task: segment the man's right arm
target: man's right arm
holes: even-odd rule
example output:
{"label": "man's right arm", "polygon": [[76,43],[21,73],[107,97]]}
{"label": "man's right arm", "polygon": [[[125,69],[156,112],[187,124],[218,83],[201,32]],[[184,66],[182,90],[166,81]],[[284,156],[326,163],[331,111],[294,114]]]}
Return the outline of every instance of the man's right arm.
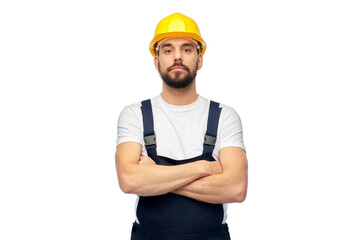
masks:
{"label": "man's right arm", "polygon": [[137,142],[124,142],[119,144],[116,151],[116,168],[120,187],[123,192],[136,194],[142,196],[152,196],[166,194],[186,185],[200,178],[221,173],[222,171],[221,164],[217,162],[210,162],[203,160],[191,163],[174,166],[167,166],[148,164],[139,164],[139,160],[141,155],[142,145]]}

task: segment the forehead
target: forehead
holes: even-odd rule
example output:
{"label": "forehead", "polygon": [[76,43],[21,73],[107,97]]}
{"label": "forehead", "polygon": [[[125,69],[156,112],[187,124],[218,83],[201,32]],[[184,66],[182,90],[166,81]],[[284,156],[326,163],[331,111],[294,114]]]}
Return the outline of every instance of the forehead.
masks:
{"label": "forehead", "polygon": [[196,46],[195,40],[193,40],[189,38],[175,37],[177,38],[169,38],[165,39],[159,43],[159,47],[161,48],[163,46],[176,46],[189,45],[193,45],[195,48]]}

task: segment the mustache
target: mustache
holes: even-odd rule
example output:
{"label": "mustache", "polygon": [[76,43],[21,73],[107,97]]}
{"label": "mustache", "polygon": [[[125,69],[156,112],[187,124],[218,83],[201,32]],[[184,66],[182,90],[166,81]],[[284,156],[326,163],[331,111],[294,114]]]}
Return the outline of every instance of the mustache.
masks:
{"label": "mustache", "polygon": [[185,65],[181,63],[183,62],[178,62],[180,63],[175,63],[171,66],[167,68],[167,72],[170,72],[172,68],[176,66],[180,66],[184,68],[187,72],[190,72],[190,69]]}

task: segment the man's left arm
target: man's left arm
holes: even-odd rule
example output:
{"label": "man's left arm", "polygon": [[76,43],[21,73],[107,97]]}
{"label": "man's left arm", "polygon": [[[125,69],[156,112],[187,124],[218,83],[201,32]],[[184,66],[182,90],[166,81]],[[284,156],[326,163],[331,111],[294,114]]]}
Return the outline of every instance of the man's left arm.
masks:
{"label": "man's left arm", "polygon": [[248,167],[245,152],[241,147],[225,147],[220,150],[220,160],[223,170],[222,174],[213,175],[199,179],[189,184],[174,191],[173,193],[194,199],[200,201],[217,204],[222,203],[242,202],[246,199],[248,176]]}

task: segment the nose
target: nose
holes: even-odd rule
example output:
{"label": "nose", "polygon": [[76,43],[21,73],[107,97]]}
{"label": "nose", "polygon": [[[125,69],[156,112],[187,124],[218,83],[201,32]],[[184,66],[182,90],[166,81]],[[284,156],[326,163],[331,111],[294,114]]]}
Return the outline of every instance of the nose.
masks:
{"label": "nose", "polygon": [[175,51],[175,57],[174,61],[177,62],[182,62],[182,58],[181,53],[183,52],[179,51]]}

